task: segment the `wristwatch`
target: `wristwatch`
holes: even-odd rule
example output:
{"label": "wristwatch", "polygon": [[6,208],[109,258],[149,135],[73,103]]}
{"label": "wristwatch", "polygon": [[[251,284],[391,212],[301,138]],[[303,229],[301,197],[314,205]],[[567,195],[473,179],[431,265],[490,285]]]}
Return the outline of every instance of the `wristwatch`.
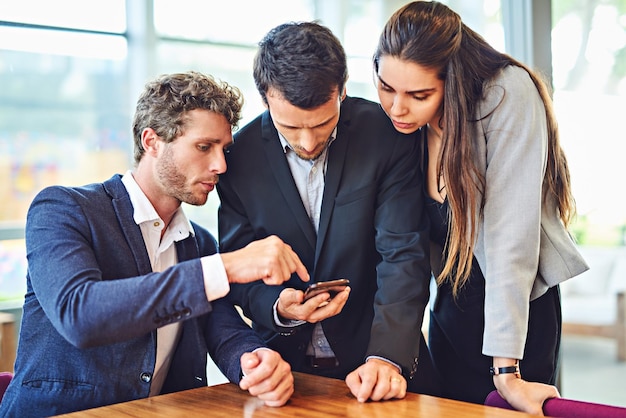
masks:
{"label": "wristwatch", "polygon": [[517,378],[521,378],[521,374],[519,368],[519,364],[515,364],[514,366],[495,368],[497,367],[490,367],[490,373],[492,376],[496,376],[502,374],[515,374]]}

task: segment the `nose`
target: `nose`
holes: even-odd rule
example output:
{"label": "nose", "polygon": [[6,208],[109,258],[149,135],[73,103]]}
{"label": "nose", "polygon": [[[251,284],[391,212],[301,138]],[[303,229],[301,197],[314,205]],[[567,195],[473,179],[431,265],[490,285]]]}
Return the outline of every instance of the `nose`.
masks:
{"label": "nose", "polygon": [[402,95],[396,94],[393,99],[391,108],[390,109],[390,114],[394,115],[395,116],[400,116],[406,114],[407,112],[408,107],[406,106],[406,102]]}
{"label": "nose", "polygon": [[221,150],[216,150],[215,155],[211,159],[209,165],[210,171],[217,174],[222,174],[227,171],[227,166],[224,152]]}
{"label": "nose", "polygon": [[318,144],[318,142],[316,138],[315,133],[312,129],[304,129],[300,132],[299,143],[300,147],[306,151],[311,152],[315,150]]}

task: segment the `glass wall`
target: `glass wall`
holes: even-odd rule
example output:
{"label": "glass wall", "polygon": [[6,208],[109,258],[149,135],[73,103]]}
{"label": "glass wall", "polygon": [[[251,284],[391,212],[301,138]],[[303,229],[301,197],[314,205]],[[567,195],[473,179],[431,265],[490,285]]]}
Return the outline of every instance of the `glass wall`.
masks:
{"label": "glass wall", "polygon": [[[128,6],[123,0],[86,2],[70,0],[52,2],[31,0],[4,4],[0,12],[0,165],[3,180],[0,184],[0,229],[15,231],[23,227],[26,210],[35,193],[50,184],[79,184],[106,179],[111,172],[122,172],[129,168],[131,145],[129,128],[133,101],[145,80],[160,73],[193,69],[209,72],[242,88],[246,99],[243,124],[263,110],[251,76],[251,63],[257,41],[272,27],[284,21],[317,19],[332,28],[342,40],[349,55],[350,74],[349,93],[376,100],[371,80],[370,56],[385,18],[404,2],[346,0],[338,2],[306,0],[290,1],[287,8],[284,0],[261,1],[237,0],[217,4],[194,0],[131,2],[143,4],[138,15],[127,17]],[[566,150],[569,154],[580,215],[575,231],[581,243],[608,245],[624,243],[626,196],[614,192],[612,179],[624,178],[620,162],[623,141],[614,140],[622,133],[620,116],[624,113],[624,14],[619,1],[593,1],[555,0],[553,38],[555,101]],[[462,15],[463,19],[500,50],[505,50],[499,0],[484,0],[481,7],[463,0],[448,0],[448,4]],[[19,241],[0,241],[0,272],[16,272],[15,253],[20,247]],[[214,194],[207,208],[190,208],[197,220],[214,230],[216,199]],[[15,273],[0,274],[0,299],[6,292],[7,282],[15,282]]]}
{"label": "glass wall", "polygon": [[[315,20],[331,28],[344,44],[349,57],[348,94],[377,99],[372,79],[371,58],[379,33],[387,18],[406,1],[400,0],[231,0],[227,2],[209,2],[201,0],[55,0],[4,1],[0,11],[0,235],[0,308],[4,299],[20,306],[24,291],[26,268],[23,234],[26,212],[35,194],[44,187],[54,184],[75,185],[103,181],[115,173],[123,173],[132,166],[132,142],[130,126],[135,101],[145,82],[158,74],[192,69],[209,73],[241,88],[245,98],[242,125],[264,110],[253,83],[251,67],[257,43],[269,29],[285,21]],[[460,13],[468,24],[482,34],[497,48],[505,50],[499,0],[468,1],[450,0],[445,2]],[[186,207],[190,217],[216,233],[217,194],[213,193],[205,207]]]}
{"label": "glass wall", "polygon": [[552,52],[553,56],[554,100],[562,141],[571,165],[572,179],[579,215],[574,230],[579,242],[584,245],[601,246],[626,245],[626,194],[621,191],[626,177],[626,167],[624,160],[626,147],[626,2],[617,0],[553,0]]}
{"label": "glass wall", "polygon": [[34,1],[5,2],[0,9],[0,133],[0,247],[0,304],[6,299],[21,299],[24,293],[26,265],[23,234],[26,211],[34,195],[44,187],[53,184],[77,185],[102,180],[113,172],[126,170],[129,163],[129,108],[126,58],[127,52],[125,3],[121,0],[83,2],[79,0],[66,0],[53,2]]}

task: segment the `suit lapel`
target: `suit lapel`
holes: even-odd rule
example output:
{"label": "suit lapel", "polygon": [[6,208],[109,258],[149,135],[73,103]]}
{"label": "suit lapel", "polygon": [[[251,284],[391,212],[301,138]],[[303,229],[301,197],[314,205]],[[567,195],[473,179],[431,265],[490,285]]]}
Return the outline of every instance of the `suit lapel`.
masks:
{"label": "suit lapel", "polygon": [[106,191],[111,197],[112,204],[119,224],[128,243],[137,267],[139,274],[142,275],[152,272],[152,269],[140,228],[134,221],[133,215],[134,211],[128,193],[121,180],[121,176],[117,175],[103,183]]}
{"label": "suit lapel", "polygon": [[320,217],[320,221],[316,246],[315,265],[316,265],[327,234],[330,221],[334,209],[335,199],[339,186],[341,180],[347,154],[347,149],[350,135],[345,132],[349,125],[349,113],[347,104],[342,104],[340,118],[337,129],[336,138],[332,143],[328,151],[327,169],[325,179],[325,183]]}
{"label": "suit lapel", "polygon": [[262,121],[262,135],[263,139],[267,143],[263,146],[268,162],[268,164],[275,178],[286,204],[290,209],[296,221],[312,248],[315,249],[316,235],[315,230],[302,203],[301,198],[294,181],[277,133],[268,111],[263,114]]}
{"label": "suit lapel", "polygon": [[[118,221],[127,240],[137,266],[140,275],[151,273],[152,269],[140,228],[134,221],[133,215],[134,211],[128,194],[122,182],[120,176],[115,176],[104,183],[105,190],[112,198],[112,202]],[[175,243],[179,262],[199,257],[199,250],[196,239],[188,238]]]}
{"label": "suit lapel", "polygon": [[198,258],[200,254],[198,246],[197,240],[190,236],[182,240],[175,243],[179,262],[189,260],[194,258]]}

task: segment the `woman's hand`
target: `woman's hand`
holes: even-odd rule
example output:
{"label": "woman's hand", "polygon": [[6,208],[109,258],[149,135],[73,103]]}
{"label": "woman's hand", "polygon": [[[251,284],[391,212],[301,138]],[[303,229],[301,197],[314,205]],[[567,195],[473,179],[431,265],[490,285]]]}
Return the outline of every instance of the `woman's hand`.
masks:
{"label": "woman's hand", "polygon": [[546,400],[550,398],[561,397],[556,387],[541,383],[526,381],[519,377],[513,374],[501,374],[493,377],[494,383],[500,395],[512,406],[517,410],[531,414],[543,416],[543,405]]}

